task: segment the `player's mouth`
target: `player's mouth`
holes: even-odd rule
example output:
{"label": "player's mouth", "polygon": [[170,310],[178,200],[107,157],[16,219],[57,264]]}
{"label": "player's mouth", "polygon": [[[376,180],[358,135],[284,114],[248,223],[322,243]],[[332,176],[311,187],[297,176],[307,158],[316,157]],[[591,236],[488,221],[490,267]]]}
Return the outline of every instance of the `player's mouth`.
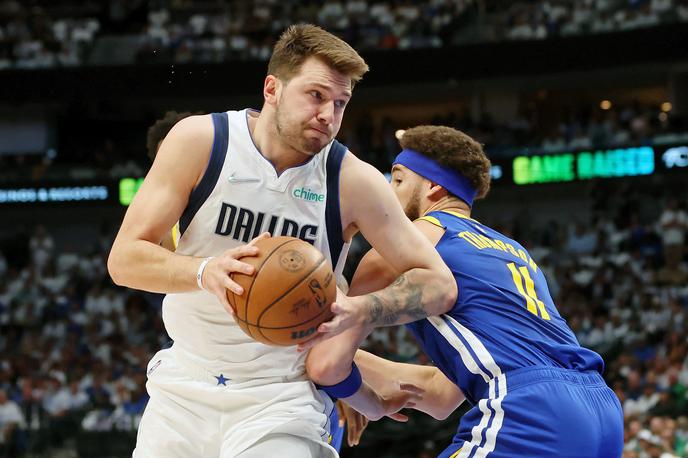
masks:
{"label": "player's mouth", "polygon": [[329,137],[329,133],[328,132],[315,127],[309,126],[309,129],[313,130],[327,137]]}

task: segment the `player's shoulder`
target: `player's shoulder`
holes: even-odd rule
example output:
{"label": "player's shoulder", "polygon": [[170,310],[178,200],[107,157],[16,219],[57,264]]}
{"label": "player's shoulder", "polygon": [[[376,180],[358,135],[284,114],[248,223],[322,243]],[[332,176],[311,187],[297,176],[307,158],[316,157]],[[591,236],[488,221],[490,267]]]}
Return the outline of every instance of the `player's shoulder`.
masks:
{"label": "player's shoulder", "polygon": [[214,140],[214,127],[211,115],[192,115],[177,122],[172,128],[163,141],[159,154],[170,154],[169,152],[177,151],[182,154],[188,154],[189,152],[198,151],[204,153],[209,152]]}
{"label": "player's shoulder", "polygon": [[191,141],[196,140],[205,140],[209,139],[212,141],[214,134],[214,127],[211,114],[204,114],[189,116],[181,120],[174,125],[170,132],[177,140],[187,140]]}
{"label": "player's shoulder", "polygon": [[186,161],[190,158],[196,158],[204,167],[207,162],[207,158],[210,154],[214,140],[214,127],[211,115],[192,115],[177,122],[163,140],[156,158],[160,157],[163,162],[169,163],[170,166],[176,166],[180,160]]}
{"label": "player's shoulder", "polygon": [[385,179],[381,172],[370,164],[364,161],[359,158],[349,150],[347,149],[342,160],[341,166],[340,179],[345,183],[350,182],[358,184],[364,184],[372,180],[385,182]]}

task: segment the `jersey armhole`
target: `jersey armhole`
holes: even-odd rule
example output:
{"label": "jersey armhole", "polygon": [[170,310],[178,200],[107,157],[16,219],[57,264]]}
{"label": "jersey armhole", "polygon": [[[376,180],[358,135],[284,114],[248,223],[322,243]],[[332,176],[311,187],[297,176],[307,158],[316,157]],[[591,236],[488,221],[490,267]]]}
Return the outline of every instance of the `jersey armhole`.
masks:
{"label": "jersey armhole", "polygon": [[325,214],[325,222],[327,230],[328,242],[333,270],[337,265],[345,243],[343,237],[343,232],[340,209],[340,197],[339,193],[340,181],[340,174],[342,161],[348,149],[336,140],[334,140],[330,148],[326,162],[326,176],[327,196]]}
{"label": "jersey armhole", "polygon": [[218,180],[225,161],[225,157],[227,153],[229,132],[228,116],[225,111],[224,113],[212,113],[211,115],[214,128],[214,138],[211,152],[208,164],[205,172],[200,182],[191,194],[186,208],[182,214],[179,221],[179,237],[183,235],[195,215],[214,189]]}

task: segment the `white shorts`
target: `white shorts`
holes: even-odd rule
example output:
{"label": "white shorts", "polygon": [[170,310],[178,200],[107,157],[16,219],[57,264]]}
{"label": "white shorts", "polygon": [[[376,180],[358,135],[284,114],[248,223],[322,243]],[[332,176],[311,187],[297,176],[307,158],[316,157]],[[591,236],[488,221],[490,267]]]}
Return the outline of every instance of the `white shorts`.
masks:
{"label": "white shorts", "polygon": [[200,457],[241,458],[264,456],[265,450],[274,447],[275,456],[301,458],[338,458],[338,453],[327,443],[329,436],[329,422],[325,404],[309,380],[286,381],[282,378],[230,380],[228,374],[212,374],[197,366],[172,348],[158,351],[149,363],[147,388],[150,398],[139,426],[134,458]]}

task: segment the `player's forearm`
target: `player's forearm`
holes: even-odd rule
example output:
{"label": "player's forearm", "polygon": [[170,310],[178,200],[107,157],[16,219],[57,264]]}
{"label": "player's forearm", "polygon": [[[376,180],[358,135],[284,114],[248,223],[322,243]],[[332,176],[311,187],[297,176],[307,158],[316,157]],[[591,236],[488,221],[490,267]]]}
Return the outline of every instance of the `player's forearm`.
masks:
{"label": "player's forearm", "polygon": [[327,341],[318,344],[310,350],[306,360],[306,370],[310,378],[314,383],[325,386],[334,385],[345,379],[351,371],[351,364],[357,349],[361,342],[368,334],[367,330],[363,328],[353,327]]}
{"label": "player's forearm", "polygon": [[363,378],[377,393],[386,393],[398,388],[398,382],[402,380],[421,387],[427,382],[422,378],[428,373],[422,374],[417,371],[410,370],[410,367],[422,367],[420,366],[414,366],[393,362],[359,349],[355,355],[354,361],[361,372]]}
{"label": "player's forearm", "polygon": [[385,415],[385,411],[382,397],[376,393],[366,381],[363,381],[362,385],[356,393],[352,395],[341,399],[350,406],[371,420],[378,420]]}
{"label": "player's forearm", "polygon": [[401,363],[386,360],[359,349],[356,354],[355,361],[365,381],[373,389],[382,396],[388,395],[392,390],[398,390],[400,382],[412,384],[424,390],[422,398],[417,401],[414,408],[425,413],[437,419],[444,419],[450,414],[466,399],[460,389],[444,376],[440,370],[435,367]]}
{"label": "player's forearm", "polygon": [[438,272],[432,269],[415,268],[405,272],[386,288],[366,295],[353,298],[360,306],[366,324],[374,326],[390,326],[413,322],[431,316],[439,315],[448,311],[452,306],[456,296],[456,284],[451,276],[447,279],[444,271]]}
{"label": "player's forearm", "polygon": [[433,373],[427,386],[427,395],[417,404],[415,408],[428,414],[438,420],[442,420],[447,418],[452,413],[464,402],[465,396],[459,387],[452,382],[438,369],[433,367]]}
{"label": "player's forearm", "polygon": [[116,284],[130,288],[160,293],[173,293],[193,291],[198,289],[196,278],[197,271],[202,259],[188,256],[178,255],[156,244],[143,240],[134,241],[116,241],[113,245],[107,264],[110,275]]}

